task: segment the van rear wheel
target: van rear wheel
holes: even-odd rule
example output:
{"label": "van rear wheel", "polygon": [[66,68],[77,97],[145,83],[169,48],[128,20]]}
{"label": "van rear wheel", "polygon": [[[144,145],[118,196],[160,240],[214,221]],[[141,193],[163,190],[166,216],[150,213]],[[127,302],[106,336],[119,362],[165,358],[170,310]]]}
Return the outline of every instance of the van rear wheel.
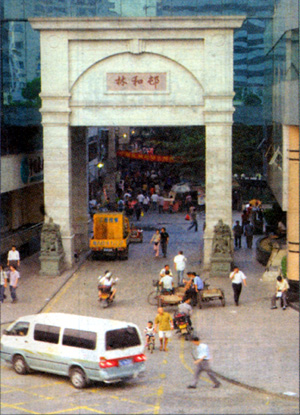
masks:
{"label": "van rear wheel", "polygon": [[16,355],[13,359],[13,367],[16,372],[16,373],[21,374],[23,375],[28,373],[29,371],[29,369],[23,357],[19,355]]}
{"label": "van rear wheel", "polygon": [[78,368],[72,368],[70,372],[70,378],[71,382],[75,388],[80,389],[86,387],[87,383],[86,377],[82,369]]}

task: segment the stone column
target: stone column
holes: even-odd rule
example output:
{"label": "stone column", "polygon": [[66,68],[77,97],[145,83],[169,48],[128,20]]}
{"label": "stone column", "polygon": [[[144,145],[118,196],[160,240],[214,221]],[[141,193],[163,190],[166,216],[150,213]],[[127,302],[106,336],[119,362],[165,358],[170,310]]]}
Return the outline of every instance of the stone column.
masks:
{"label": "stone column", "polygon": [[204,238],[204,269],[209,270],[212,248],[213,233],[214,227],[221,218],[223,223],[232,227],[232,135],[231,122],[223,123],[210,123],[206,122],[206,185],[205,204],[206,218]]}
{"label": "stone column", "polygon": [[72,224],[72,193],[71,144],[69,127],[70,123],[70,111],[69,104],[70,98],[68,73],[68,40],[65,34],[61,31],[42,31],[40,36],[41,50],[41,68],[42,90],[41,94],[42,104],[41,112],[42,116],[43,134],[44,164],[44,186],[45,208],[47,216],[52,218],[54,223],[60,226],[63,248],[65,255],[65,267],[70,268],[74,262],[74,234]]}
{"label": "stone column", "polygon": [[90,218],[88,214],[88,159],[87,144],[86,131],[85,127],[76,127],[71,129],[72,166],[72,219],[74,235],[74,248],[77,253],[88,250],[89,246],[89,226]]}
{"label": "stone column", "polygon": [[69,131],[69,126],[57,123],[49,124],[43,120],[44,134],[44,183],[45,205],[46,216],[53,218],[53,222],[60,225],[63,246],[65,257],[66,267],[72,267],[74,259],[74,235],[71,218],[71,208],[72,200],[71,196],[72,182],[71,159],[71,151]]}
{"label": "stone column", "polygon": [[291,126],[289,129],[289,137],[288,162],[289,166],[288,185],[288,200],[287,223],[287,238],[288,244],[287,267],[287,276],[289,280],[296,281],[299,283],[299,126]]}

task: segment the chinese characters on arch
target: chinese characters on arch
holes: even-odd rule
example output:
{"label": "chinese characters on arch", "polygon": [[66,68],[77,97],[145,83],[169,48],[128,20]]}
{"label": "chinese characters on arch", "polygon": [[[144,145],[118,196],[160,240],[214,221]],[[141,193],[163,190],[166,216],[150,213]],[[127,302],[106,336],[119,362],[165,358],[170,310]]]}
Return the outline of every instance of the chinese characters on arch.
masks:
{"label": "chinese characters on arch", "polygon": [[167,91],[167,73],[160,73],[154,72],[156,73],[107,73],[106,81],[107,87],[107,92],[121,92],[126,91],[135,92],[154,92]]}

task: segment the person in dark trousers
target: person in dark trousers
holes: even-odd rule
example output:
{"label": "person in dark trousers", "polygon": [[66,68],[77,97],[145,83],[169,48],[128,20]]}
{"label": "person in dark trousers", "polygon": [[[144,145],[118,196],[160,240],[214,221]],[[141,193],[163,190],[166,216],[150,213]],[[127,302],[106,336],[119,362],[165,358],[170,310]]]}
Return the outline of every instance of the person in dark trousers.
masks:
{"label": "person in dark trousers", "polygon": [[241,247],[241,238],[243,233],[243,229],[239,222],[240,221],[236,221],[236,223],[233,228],[234,240],[234,242],[235,248],[240,249]]}
{"label": "person in dark trousers", "polygon": [[239,299],[242,289],[242,281],[246,287],[247,286],[246,282],[246,278],[245,274],[241,271],[240,271],[238,267],[235,267],[233,271],[230,275],[229,278],[230,278],[232,282],[232,286],[234,294],[234,300],[237,307],[239,304]]}
{"label": "person in dark trousers", "polygon": [[247,248],[252,249],[253,238],[254,232],[254,228],[252,224],[251,224],[249,220],[248,220],[246,225],[245,226],[244,231],[246,238]]}
{"label": "person in dark trousers", "polygon": [[196,209],[195,207],[191,207],[190,212],[191,221],[191,225],[188,228],[188,230],[191,230],[194,226],[195,228],[195,232],[199,231],[198,230],[198,225],[197,218]]}
{"label": "person in dark trousers", "polygon": [[13,303],[17,302],[17,297],[16,292],[18,284],[18,281],[20,277],[20,275],[16,268],[16,266],[12,265],[10,265],[10,273],[9,277],[10,281],[10,290],[12,302]]}
{"label": "person in dark trousers", "polygon": [[135,216],[136,214],[136,220],[139,221],[140,219],[141,214],[142,210],[142,204],[139,202],[137,202],[134,206]]}
{"label": "person in dark trousers", "polygon": [[276,304],[276,300],[280,299],[281,301],[282,299],[283,310],[286,310],[287,304],[287,297],[289,286],[288,281],[281,276],[277,276],[276,287],[276,292],[272,298],[271,301],[271,309],[275,309],[277,308]]}
{"label": "person in dark trousers", "polygon": [[167,255],[167,247],[169,240],[169,234],[167,233],[165,228],[163,227],[160,232],[160,242],[162,250],[163,256],[164,257],[168,256]]}
{"label": "person in dark trousers", "polygon": [[195,389],[197,385],[201,372],[205,371],[210,378],[214,384],[213,388],[218,388],[221,384],[214,375],[210,367],[209,362],[211,358],[207,344],[202,343],[199,337],[194,336],[192,340],[193,345],[196,346],[194,354],[195,359],[194,363],[196,367],[195,366],[194,378],[192,383],[187,387],[190,389]]}

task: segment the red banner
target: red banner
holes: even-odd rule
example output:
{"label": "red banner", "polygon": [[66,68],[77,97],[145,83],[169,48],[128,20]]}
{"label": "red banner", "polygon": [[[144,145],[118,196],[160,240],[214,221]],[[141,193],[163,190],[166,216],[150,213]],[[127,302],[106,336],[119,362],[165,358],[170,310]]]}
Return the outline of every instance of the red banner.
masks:
{"label": "red banner", "polygon": [[186,162],[185,160],[178,158],[180,157],[166,156],[149,154],[145,154],[136,152],[124,151],[118,151],[117,154],[118,157],[122,157],[140,160],[155,162],[171,163],[182,162]]}

